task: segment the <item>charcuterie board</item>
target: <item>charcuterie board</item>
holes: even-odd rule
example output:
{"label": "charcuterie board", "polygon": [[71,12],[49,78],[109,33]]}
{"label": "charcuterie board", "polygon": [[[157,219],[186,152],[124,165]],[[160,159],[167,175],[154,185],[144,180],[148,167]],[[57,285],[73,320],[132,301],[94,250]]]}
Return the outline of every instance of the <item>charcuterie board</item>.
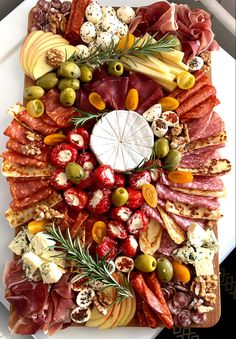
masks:
{"label": "charcuterie board", "polygon": [[[188,325],[191,327],[210,327],[217,323],[220,317],[220,294],[219,283],[216,288],[214,290],[215,297],[214,310],[212,311],[208,314],[206,320],[202,323],[201,321],[201,324],[197,324],[198,321],[197,321]],[[213,264],[213,270],[217,280],[219,280],[219,264],[218,255],[217,253],[214,257]],[[147,322],[146,324],[142,324],[140,323],[140,319],[136,316],[138,315],[134,315],[131,320],[130,320],[126,326],[133,326],[137,327],[142,326],[147,326]],[[169,231],[168,228],[168,227],[165,222],[165,221],[169,214],[165,214],[162,209],[163,206],[161,204],[158,210],[162,218],[162,222],[164,221],[165,228],[168,230],[168,233],[170,234],[169,232],[172,232],[171,230]],[[26,76],[25,81],[25,89],[29,88],[35,82],[28,76]],[[187,292],[186,285],[182,286],[181,285],[178,293],[178,287],[176,294],[179,293],[183,293],[183,295],[186,290]],[[15,322],[14,316],[15,318],[15,314],[16,313],[12,312],[11,322],[10,327],[12,328]],[[33,12],[31,11],[29,18],[29,29],[32,25],[31,24],[31,21],[33,16]],[[136,277],[134,276],[135,277],[131,279],[134,281],[133,286],[137,293],[138,290],[138,287],[136,291],[136,284],[135,286],[136,281]],[[212,227],[213,232],[214,230],[215,235],[217,235],[217,227],[215,224]],[[183,206],[178,204],[173,207],[177,210],[177,212],[174,212],[178,215],[178,206]],[[177,235],[180,236],[178,235],[183,233],[179,231],[173,236],[172,241]],[[208,57],[207,58],[207,63],[209,63],[210,65],[210,54],[207,53]],[[211,70],[209,67],[208,74],[208,78],[211,79],[211,75],[210,74]],[[158,319],[158,323],[155,327],[162,326],[162,324]],[[165,91],[169,85],[166,84],[164,80],[164,85]],[[204,176],[206,169],[202,168],[204,169],[200,169],[203,171],[201,175]],[[23,126],[27,126],[27,122],[23,121],[24,122],[21,122]],[[211,167],[212,168],[207,168],[208,171],[214,171],[215,169]],[[165,284],[162,286],[164,290],[165,288],[165,286],[168,286],[166,287],[167,289],[170,287]],[[72,323],[72,327],[73,326],[77,325],[75,321],[73,322]],[[182,167],[184,168],[180,167],[183,172],[187,171],[183,169],[185,168],[184,166]],[[201,201],[202,196],[198,192],[198,195],[200,195],[199,201]],[[95,149],[95,146],[93,149],[92,144],[90,144],[90,146],[94,151]],[[120,282],[124,278],[119,278],[119,274],[118,276],[118,281],[121,279]],[[26,100],[25,101],[25,105],[27,104],[29,99],[28,99]],[[133,70],[130,64],[129,63],[127,67],[131,67],[132,71]],[[176,323],[177,327],[179,325],[177,324],[181,325],[181,321],[180,323]],[[17,234],[19,230],[19,228],[18,226],[16,233]],[[206,214],[203,214],[203,219],[205,218]],[[190,110],[187,110],[187,114],[189,114]],[[185,119],[189,119],[189,117],[190,116],[186,115],[187,118]],[[124,64],[127,65],[127,62],[124,61]],[[208,201],[209,205],[211,204],[211,201]],[[88,321],[88,325],[85,325],[89,327],[89,319]],[[176,253],[176,257],[178,257],[178,253]],[[124,168],[128,171],[130,169]],[[191,211],[191,213],[196,213],[193,211]],[[136,269],[138,266],[138,264],[136,264]],[[144,297],[144,299],[147,303],[148,298],[147,301]],[[208,199],[206,198],[207,201],[212,199]],[[17,116],[15,116],[15,117],[17,121]],[[101,161],[100,159],[100,163],[104,163]],[[159,192],[157,188],[158,194],[159,196]],[[187,191],[181,191],[184,193]],[[104,120],[107,119],[109,118],[104,118]],[[55,167],[55,162],[53,164]],[[170,210],[167,211],[171,213],[173,212],[168,211]],[[194,291],[195,295],[196,297],[196,293]],[[214,164],[210,165],[213,166],[214,166]],[[160,82],[161,83],[162,83],[161,79]],[[159,133],[160,133],[159,129],[158,132]],[[125,167],[125,163],[124,161],[124,165]],[[162,194],[160,191],[160,195]],[[116,206],[115,204],[114,202],[114,206]],[[143,252],[146,254],[144,250]],[[142,270],[139,271],[143,272]],[[182,93],[181,91],[180,95]],[[193,114],[192,111],[191,114]],[[204,142],[206,142],[205,139]],[[192,147],[192,145],[189,146]],[[95,150],[94,152],[96,154]],[[202,194],[203,196],[205,195],[203,194]],[[182,204],[182,202],[179,203]],[[169,204],[170,206],[172,205],[170,204]],[[52,236],[54,235],[52,234],[51,234]],[[173,287],[176,288],[176,287],[177,286]],[[140,291],[138,292],[139,294],[140,292]],[[183,291],[183,292],[181,292],[179,291]],[[118,311],[121,312],[121,310]],[[208,66],[207,64],[205,65]],[[44,103],[45,105],[45,100]],[[185,120],[184,118],[183,121]],[[225,140],[224,138],[223,141]],[[207,143],[206,146],[208,145]],[[213,197],[215,196],[214,194]],[[90,211],[91,212],[92,208]],[[190,242],[190,237],[189,240]],[[158,260],[158,255],[157,258]]]}

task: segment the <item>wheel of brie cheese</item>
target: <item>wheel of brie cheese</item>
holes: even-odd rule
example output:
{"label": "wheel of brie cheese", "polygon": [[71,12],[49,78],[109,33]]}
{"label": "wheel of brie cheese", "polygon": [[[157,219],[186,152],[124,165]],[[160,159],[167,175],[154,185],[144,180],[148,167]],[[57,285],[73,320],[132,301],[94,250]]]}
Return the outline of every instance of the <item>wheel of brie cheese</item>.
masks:
{"label": "wheel of brie cheese", "polygon": [[147,121],[142,116],[135,112],[123,110],[117,110],[108,113],[97,122],[93,129],[90,140],[90,146],[95,155],[100,163],[110,165],[115,171],[122,172],[126,172],[131,170],[138,166],[145,159],[150,159],[154,143],[154,135]]}

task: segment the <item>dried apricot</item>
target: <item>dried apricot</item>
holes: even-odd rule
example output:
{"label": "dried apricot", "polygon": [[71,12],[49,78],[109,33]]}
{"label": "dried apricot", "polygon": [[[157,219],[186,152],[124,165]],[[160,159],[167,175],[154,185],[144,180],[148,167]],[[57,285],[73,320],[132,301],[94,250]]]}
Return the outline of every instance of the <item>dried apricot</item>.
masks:
{"label": "dried apricot", "polygon": [[158,201],[157,193],[156,189],[152,184],[148,183],[144,184],[143,183],[142,189],[142,193],[143,197],[147,203],[147,204],[153,208],[156,208]]}
{"label": "dried apricot", "polygon": [[178,171],[173,171],[168,173],[168,179],[173,182],[175,183],[182,184],[188,183],[192,182],[193,178],[193,174],[190,172],[186,171],[180,171],[176,170]]}

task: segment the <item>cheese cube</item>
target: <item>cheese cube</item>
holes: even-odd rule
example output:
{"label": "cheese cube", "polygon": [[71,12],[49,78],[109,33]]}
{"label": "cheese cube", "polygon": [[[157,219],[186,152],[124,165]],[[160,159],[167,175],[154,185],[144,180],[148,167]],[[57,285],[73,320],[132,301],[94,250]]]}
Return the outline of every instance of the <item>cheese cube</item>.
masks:
{"label": "cheese cube", "polygon": [[23,228],[23,230],[20,231],[14,239],[13,239],[8,247],[11,251],[17,255],[22,255],[25,250],[27,247],[29,242],[28,241],[26,233]]}
{"label": "cheese cube", "polygon": [[38,232],[33,238],[31,241],[31,246],[34,251],[37,255],[41,255],[44,250],[50,248],[48,247],[53,246],[57,243],[55,241],[50,239],[50,235],[43,232]]}
{"label": "cheese cube", "polygon": [[195,264],[196,276],[209,275],[213,275],[214,273],[214,269],[212,260],[209,258],[207,258],[203,260],[196,260],[194,266]]}
{"label": "cheese cube", "polygon": [[196,252],[194,248],[190,246],[184,246],[182,247],[177,249],[173,251],[172,255],[175,260],[182,262],[186,264],[194,264],[195,260],[196,260],[197,256]]}
{"label": "cheese cube", "polygon": [[22,256],[23,263],[23,267],[28,277],[34,274],[37,269],[43,264],[43,260],[42,262],[41,258],[31,251],[27,252]]}
{"label": "cheese cube", "polygon": [[55,283],[59,281],[63,273],[61,269],[54,263],[52,262],[48,262],[50,263],[45,263],[39,267],[41,274],[43,282],[48,284]]}
{"label": "cheese cube", "polygon": [[211,249],[215,252],[217,252],[219,248],[219,245],[213,230],[207,229],[206,232],[206,238],[203,244],[203,246],[209,249]]}
{"label": "cheese cube", "polygon": [[207,237],[207,233],[206,232],[199,224],[195,223],[194,223],[190,225],[187,232],[188,242],[191,245],[197,248],[198,247],[202,246]]}

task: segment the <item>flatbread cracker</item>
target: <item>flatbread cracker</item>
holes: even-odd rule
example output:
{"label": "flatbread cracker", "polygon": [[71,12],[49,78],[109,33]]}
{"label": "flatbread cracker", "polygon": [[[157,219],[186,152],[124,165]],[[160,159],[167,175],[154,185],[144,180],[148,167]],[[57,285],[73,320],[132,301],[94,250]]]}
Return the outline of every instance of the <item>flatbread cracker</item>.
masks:
{"label": "flatbread cracker", "polygon": [[226,192],[225,188],[223,191],[217,191],[203,190],[193,189],[183,188],[171,187],[171,190],[180,191],[178,192],[183,192],[183,193],[192,195],[201,196],[212,197],[221,198],[226,196]]}
{"label": "flatbread cracker", "polygon": [[24,166],[14,163],[8,160],[4,160],[2,164],[2,174],[6,177],[45,177],[49,176],[49,178],[55,169],[53,166],[49,165],[47,167],[43,168]]}
{"label": "flatbread cracker", "polygon": [[202,148],[210,146],[218,145],[223,144],[226,140],[227,142],[227,135],[226,131],[223,131],[218,134],[214,136],[210,136],[206,138],[201,139],[191,142],[185,146],[185,152],[188,151],[196,150]]}
{"label": "flatbread cracker", "polygon": [[161,240],[161,236],[163,231],[163,227],[154,219],[150,219],[146,230],[140,234],[139,239],[139,243],[141,251],[145,254],[152,255],[157,251],[160,246]]}
{"label": "flatbread cracker", "polygon": [[225,174],[231,170],[231,164],[229,160],[225,159],[211,159],[207,161],[203,165],[197,168],[190,168],[178,167],[179,172],[180,171],[184,171],[191,172],[193,175],[208,176],[224,175]]}

